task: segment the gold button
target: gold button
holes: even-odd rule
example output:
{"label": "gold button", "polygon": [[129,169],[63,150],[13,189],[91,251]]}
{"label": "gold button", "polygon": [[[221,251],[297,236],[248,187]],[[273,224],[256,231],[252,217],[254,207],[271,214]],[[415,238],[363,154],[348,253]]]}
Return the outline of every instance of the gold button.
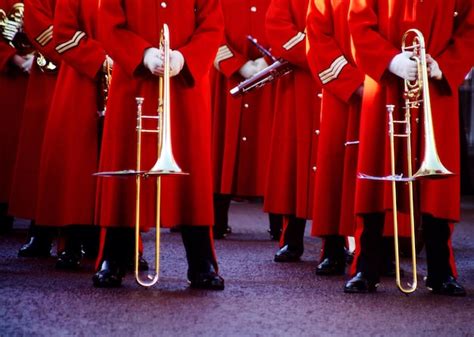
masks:
{"label": "gold button", "polygon": [[161,2],[161,6],[162,8],[166,8],[167,7],[167,3],[165,2]]}
{"label": "gold button", "polygon": [[250,9],[250,11],[255,13],[257,10],[256,6],[252,6]]}
{"label": "gold button", "polygon": [[319,93],[318,92],[317,97],[321,99],[322,97],[322,93]]}
{"label": "gold button", "polygon": [[318,167],[314,166],[312,168],[313,172],[316,172],[317,168]]}
{"label": "gold button", "polygon": [[457,17],[458,16],[458,12],[456,10],[454,13],[454,17]]}
{"label": "gold button", "polygon": [[247,139],[244,135],[244,137],[242,137],[242,141],[245,141],[243,142],[247,141]]}
{"label": "gold button", "polygon": [[245,103],[244,106],[244,108],[249,108],[249,104],[247,103]]}
{"label": "gold button", "polygon": [[315,130],[315,134],[318,135],[320,134],[320,130]]}

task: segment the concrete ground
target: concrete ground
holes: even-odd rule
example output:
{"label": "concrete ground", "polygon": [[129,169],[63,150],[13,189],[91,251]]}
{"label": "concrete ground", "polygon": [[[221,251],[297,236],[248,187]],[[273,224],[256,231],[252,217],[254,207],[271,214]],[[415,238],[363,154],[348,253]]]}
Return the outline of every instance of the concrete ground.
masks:
{"label": "concrete ground", "polygon": [[[0,237],[0,336],[246,336],[474,336],[474,199],[465,198],[462,205],[463,213],[462,221],[457,227],[453,240],[461,282],[467,288],[468,296],[463,298],[452,298],[433,295],[428,292],[421,281],[416,293],[406,297],[398,291],[392,279],[384,279],[376,294],[359,295],[342,293],[345,277],[316,277],[314,271],[321,244],[319,239],[305,236],[305,251],[301,263],[279,264],[273,262],[273,256],[277,249],[277,243],[269,240],[267,218],[258,203],[232,203],[230,221],[234,232],[226,239],[215,242],[222,275],[226,281],[226,289],[221,292],[190,290],[186,282],[186,263],[180,234],[162,231],[161,263],[161,279],[157,285],[149,289],[142,288],[136,284],[132,275],[127,275],[121,289],[96,289],[92,287],[93,262],[85,261],[79,272],[63,272],[54,269],[55,259],[18,258],[16,254],[26,235],[25,222],[17,221],[12,233]],[[147,259],[151,260],[152,233],[147,233],[144,240]],[[425,274],[424,253],[418,259],[420,280]]]}

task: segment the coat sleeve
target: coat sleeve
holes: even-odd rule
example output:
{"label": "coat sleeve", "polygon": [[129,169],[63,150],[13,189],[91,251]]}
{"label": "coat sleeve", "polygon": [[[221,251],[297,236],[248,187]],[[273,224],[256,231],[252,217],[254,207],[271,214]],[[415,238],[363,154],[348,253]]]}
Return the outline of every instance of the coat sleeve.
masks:
{"label": "coat sleeve", "polygon": [[361,67],[363,71],[376,81],[380,82],[388,68],[390,62],[394,56],[401,52],[378,32],[378,14],[376,10],[375,0],[352,0],[350,6],[348,21],[355,49],[355,56],[357,65]]}
{"label": "coat sleeve", "polygon": [[24,30],[31,42],[38,51],[50,60],[57,64],[60,64],[60,58],[55,49],[55,45],[53,42],[53,8],[50,8],[47,1],[35,0],[25,0]]}
{"label": "coat sleeve", "polygon": [[324,88],[343,101],[348,102],[353,93],[363,84],[364,78],[364,74],[353,64],[351,55],[345,55],[339,45],[344,41],[339,41],[335,38],[334,27],[335,21],[333,17],[333,9],[330,0],[319,1],[311,0],[307,18],[307,55],[310,68],[315,78],[320,80]]}
{"label": "coat sleeve", "polygon": [[457,6],[455,15],[455,25],[451,42],[447,48],[438,55],[432,55],[439,65],[444,77],[448,83],[451,92],[455,92],[462,83],[469,70],[474,64],[474,4],[472,0],[462,0],[457,2]]}
{"label": "coat sleeve", "polygon": [[292,11],[290,7],[290,1],[286,0],[272,0],[268,9],[266,17],[266,33],[274,55],[282,58],[293,64],[307,69],[308,65],[306,57],[305,32],[297,27],[292,16]]}
{"label": "coat sleeve", "polygon": [[[0,34],[0,72],[5,72],[8,70],[10,61],[12,57],[16,54],[16,49],[11,46],[8,43]],[[8,13],[9,9],[4,7],[8,4],[4,1],[0,1],[0,9],[4,11],[6,13]]]}
{"label": "coat sleeve", "polygon": [[216,57],[214,61],[214,66],[222,73],[228,78],[235,74],[248,60],[244,55],[239,53],[233,48],[225,41],[218,49]]}
{"label": "coat sleeve", "polygon": [[56,4],[54,19],[54,25],[53,38],[56,45],[55,49],[64,61],[73,67],[79,72],[93,79],[95,78],[101,69],[106,55],[104,50],[97,40],[87,34],[81,24],[79,15],[80,9],[80,0],[59,0]]}
{"label": "coat sleeve", "polygon": [[117,62],[124,71],[130,76],[136,75],[140,71],[142,64],[144,51],[154,46],[136,33],[127,28],[127,22],[124,7],[121,0],[101,0],[99,7],[99,16],[101,19],[101,24],[99,27],[99,39],[102,43],[105,49],[115,62]]}
{"label": "coat sleeve", "polygon": [[200,79],[207,75],[210,68],[215,58],[219,44],[222,40],[224,27],[222,10],[220,5],[219,0],[196,0],[196,26],[191,38],[188,43],[177,49],[183,54],[185,62],[185,68],[183,70],[190,86],[193,86],[195,81]]}

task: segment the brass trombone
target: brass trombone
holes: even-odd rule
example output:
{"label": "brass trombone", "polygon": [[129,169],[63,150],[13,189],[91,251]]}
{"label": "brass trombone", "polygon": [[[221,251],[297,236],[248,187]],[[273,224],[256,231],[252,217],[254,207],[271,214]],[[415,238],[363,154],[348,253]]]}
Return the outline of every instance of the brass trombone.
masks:
{"label": "brass trombone", "polygon": [[[159,77],[159,89],[157,115],[145,115],[141,112],[144,101],[144,97],[136,97],[137,110],[136,129],[137,134],[136,155],[136,170],[128,170],[96,173],[99,176],[135,176],[136,188],[135,217],[135,278],[138,284],[145,287],[149,287],[157,283],[159,277],[160,255],[160,226],[161,184],[161,175],[175,175],[184,174],[176,162],[172,153],[171,138],[170,109],[170,62],[169,31],[168,26],[164,24],[161,34],[160,47],[163,51],[164,55],[163,61],[164,73],[162,77]],[[156,230],[155,241],[155,269],[153,274],[147,274],[146,280],[140,277],[139,266],[139,254],[140,230],[141,180],[154,176],[156,179],[156,213],[155,226]],[[142,136],[146,133],[158,134],[158,158],[153,167],[149,170],[143,170],[141,163],[141,150]],[[156,129],[143,129],[143,119],[148,119],[157,120],[157,125]]]}
{"label": "brass trombone", "polygon": [[[392,186],[392,198],[396,273],[396,283],[400,291],[406,294],[414,292],[417,287],[417,271],[416,262],[414,200],[413,181],[426,178],[432,179],[449,177],[454,174],[446,169],[439,159],[434,135],[429,91],[425,43],[422,33],[416,29],[409,29],[402,37],[402,51],[412,52],[412,59],[417,62],[418,75],[415,81],[404,80],[404,87],[405,109],[404,120],[394,120],[393,114],[395,105],[387,105],[389,131],[391,176],[375,177],[360,173],[359,178],[366,179],[390,181]],[[412,281],[406,289],[402,284],[400,277],[400,259],[399,255],[397,201],[396,182],[403,182],[408,185],[410,232],[410,236],[412,259]],[[411,136],[411,125],[410,121],[412,109],[418,109],[421,105],[423,109],[424,131],[424,157],[419,169],[414,175],[412,171]],[[395,148],[394,137],[406,138],[407,168],[407,177],[395,173]],[[404,133],[395,133],[395,124],[405,125]],[[406,45],[411,41],[411,45]]]}

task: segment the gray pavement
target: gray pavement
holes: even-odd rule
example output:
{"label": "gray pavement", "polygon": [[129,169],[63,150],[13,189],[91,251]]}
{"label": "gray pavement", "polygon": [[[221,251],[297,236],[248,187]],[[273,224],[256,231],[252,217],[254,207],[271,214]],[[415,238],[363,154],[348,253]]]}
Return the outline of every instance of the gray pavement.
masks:
{"label": "gray pavement", "polygon": [[[278,243],[269,240],[267,218],[258,203],[232,203],[230,220],[234,233],[224,240],[217,241],[216,246],[222,274],[226,281],[226,289],[221,292],[208,292],[189,289],[186,282],[186,263],[180,234],[162,231],[161,278],[157,285],[149,289],[140,288],[135,282],[132,275],[127,275],[121,289],[96,289],[92,287],[93,261],[85,261],[79,272],[62,272],[54,269],[55,258],[41,259],[16,258],[16,254],[26,234],[24,222],[17,222],[13,233],[0,237],[0,337],[11,336],[474,336],[474,199],[463,198],[463,220],[457,227],[453,240],[461,282],[467,288],[469,295],[463,299],[431,295],[421,283],[415,295],[406,296],[397,291],[393,279],[384,279],[376,294],[350,295],[342,292],[345,277],[315,277],[314,271],[321,244],[319,239],[305,236],[305,251],[301,263],[277,264],[272,261]],[[153,240],[153,233],[147,233],[144,239],[148,261],[152,257],[150,244]],[[425,273],[424,251],[418,259],[420,279]]]}

